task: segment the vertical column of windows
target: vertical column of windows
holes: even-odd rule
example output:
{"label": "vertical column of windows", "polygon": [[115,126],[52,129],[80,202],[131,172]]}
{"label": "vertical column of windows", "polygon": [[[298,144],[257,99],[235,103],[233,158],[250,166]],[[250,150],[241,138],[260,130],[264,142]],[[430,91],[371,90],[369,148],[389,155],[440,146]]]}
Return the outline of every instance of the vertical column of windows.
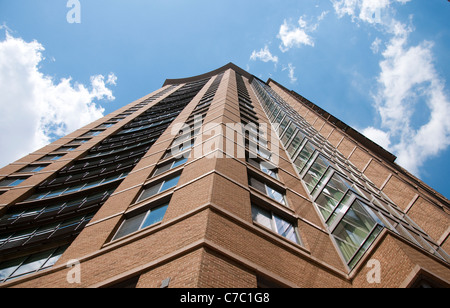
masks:
{"label": "vertical column of windows", "polygon": [[211,85],[188,118],[185,125],[161,159],[136,199],[137,209],[134,209],[125,215],[118,229],[111,240],[117,240],[129,235],[140,230],[153,227],[162,221],[169,204],[171,196],[170,191],[176,188],[182,172],[181,169],[188,160],[190,149],[194,144],[196,135],[200,132],[201,126],[223,76],[221,73]]}
{"label": "vertical column of windows", "polygon": [[252,207],[251,205],[252,218],[255,224],[268,230],[296,244],[301,245],[301,241],[297,229],[296,219],[286,212],[280,209],[284,207],[289,208],[284,189],[279,181],[278,171],[275,165],[271,162],[272,154],[268,148],[268,143],[260,126],[259,119],[254,109],[254,106],[241,75],[236,74],[237,89],[241,120],[243,127],[246,149],[246,160],[248,164],[248,182],[250,187],[268,197],[270,201],[264,200],[252,194]]}
{"label": "vertical column of windows", "polygon": [[414,243],[447,261],[450,259],[426,233],[413,227],[406,215],[400,211],[396,205],[383,194],[361,173],[305,120],[268,86],[256,80],[251,84],[262,104],[263,108],[278,134],[280,139],[307,189],[315,205],[329,229],[343,258],[350,268],[353,268],[383,228],[387,228],[399,234],[407,234],[406,239],[419,238]]}

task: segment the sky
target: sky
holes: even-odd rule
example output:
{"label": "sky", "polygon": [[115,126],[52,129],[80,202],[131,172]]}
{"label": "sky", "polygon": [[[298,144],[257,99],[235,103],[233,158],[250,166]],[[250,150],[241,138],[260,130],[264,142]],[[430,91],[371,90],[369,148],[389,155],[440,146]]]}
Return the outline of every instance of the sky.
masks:
{"label": "sky", "polygon": [[189,77],[205,73],[232,62],[263,80],[271,78],[302,95],[397,156],[396,162],[446,197],[450,199],[450,86],[450,3],[446,0],[236,0],[39,0],[0,0],[0,131],[0,168],[111,112],[160,88],[166,79]]}

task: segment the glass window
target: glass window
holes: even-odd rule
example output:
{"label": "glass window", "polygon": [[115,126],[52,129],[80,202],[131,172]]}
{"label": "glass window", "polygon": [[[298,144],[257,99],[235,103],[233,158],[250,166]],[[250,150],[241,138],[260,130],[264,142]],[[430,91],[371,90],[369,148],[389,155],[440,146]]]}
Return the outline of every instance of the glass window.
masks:
{"label": "glass window", "polygon": [[168,204],[161,206],[154,209],[148,212],[147,215],[142,224],[141,229],[145,228],[161,221],[162,221],[168,206]]}
{"label": "glass window", "polygon": [[277,230],[278,234],[298,244],[299,244],[299,242],[296,234],[294,225],[281,218],[274,214],[273,215],[274,220]]}
{"label": "glass window", "polygon": [[90,131],[81,136],[82,137],[93,137],[98,135],[103,132],[100,130],[96,131]]}
{"label": "glass window", "polygon": [[347,192],[351,188],[350,184],[339,175],[335,173],[328,182],[319,195],[316,200],[316,203],[319,207],[319,209],[325,221],[326,221]]}
{"label": "glass window", "polygon": [[175,160],[157,167],[157,168],[155,171],[153,176],[156,176],[165,172],[169,170],[173,169],[186,163],[188,159],[189,158],[183,157],[182,158]]}
{"label": "glass window", "polygon": [[42,270],[51,266],[57,261],[65,250],[66,250],[67,246],[63,246],[56,249],[53,249],[12,260],[4,262],[0,264],[0,282],[2,282]]}
{"label": "glass window", "polygon": [[253,206],[252,207],[252,215],[253,221],[254,221],[266,227],[267,228],[272,229],[272,220],[271,213],[259,207]]}
{"label": "glass window", "polygon": [[260,146],[259,148],[258,146],[257,152],[260,156],[264,158],[269,160],[271,159],[271,155],[272,155],[269,151],[265,149]]}
{"label": "glass window", "polygon": [[20,266],[26,258],[24,257],[22,258],[16,259],[2,263],[0,266],[0,282],[3,282],[13,274],[16,269]]}
{"label": "glass window", "polygon": [[154,208],[148,211],[135,216],[129,218],[124,221],[115,236],[113,240],[118,239],[123,237],[134,232],[155,224],[162,221],[168,207],[168,204],[164,204],[164,205]]}
{"label": "glass window", "polygon": [[308,189],[310,193],[311,193],[327,169],[327,168],[330,164],[327,159],[326,160],[323,156],[319,155],[308,171],[303,178]]}
{"label": "glass window", "polygon": [[294,163],[299,173],[300,174],[307,163],[313,154],[315,150],[315,147],[308,141],[300,152],[296,159],[295,158]]}
{"label": "glass window", "polygon": [[44,169],[47,165],[31,165],[24,168],[19,171],[20,173],[37,172],[38,172]]}
{"label": "glass window", "polygon": [[283,120],[278,128],[278,135],[281,136],[281,134],[282,134],[289,123],[290,120],[289,117],[285,117],[284,120]]}
{"label": "glass window", "polygon": [[105,129],[110,127],[114,125],[113,123],[104,123],[106,124],[102,124],[96,128],[100,129]]}
{"label": "glass window", "polygon": [[55,151],[60,152],[68,152],[73,151],[78,148],[76,147],[78,146],[64,146]]}
{"label": "glass window", "polygon": [[293,224],[273,213],[255,205],[252,205],[252,219],[257,223],[269,229],[286,238],[295,243],[300,244],[299,237],[298,239],[297,233]]}
{"label": "glass window", "polygon": [[282,204],[285,204],[284,195],[279,192],[273,188],[267,185],[266,184],[266,188],[268,196],[278,202]]}
{"label": "glass window", "polygon": [[291,158],[292,158],[297,151],[301,144],[305,136],[301,131],[298,131],[296,135],[292,141],[287,149],[288,152]]}
{"label": "glass window", "polygon": [[186,141],[177,145],[173,145],[166,153],[163,158],[167,158],[172,156],[175,157],[187,157],[189,156],[189,152],[183,153],[185,151],[193,147],[194,145],[194,140],[196,139],[191,139],[188,141]]}
{"label": "glass window", "polygon": [[152,196],[176,186],[179,180],[180,176],[181,175],[176,176],[168,179],[144,189],[141,195],[138,199],[137,202],[139,202],[145,199],[152,197]]}
{"label": "glass window", "polygon": [[0,182],[0,186],[11,187],[17,186],[18,185],[25,181],[28,178],[7,178],[1,181]]}
{"label": "glass window", "polygon": [[58,160],[64,156],[62,155],[47,155],[38,160],[39,161],[54,161]]}
{"label": "glass window", "polygon": [[61,195],[64,195],[82,190],[84,190],[104,184],[117,180],[121,179],[127,176],[128,173],[123,173],[118,175],[91,182],[84,184],[74,185],[76,186],[70,186],[66,188],[61,188],[61,189],[42,192],[37,193],[28,198],[27,201],[53,197]]}
{"label": "glass window", "polygon": [[[381,232],[383,225],[379,219],[375,219],[376,216],[369,214],[371,210],[358,200],[355,201],[345,214],[332,233],[341,252],[346,262],[352,265],[356,264],[357,261],[356,256],[360,257],[375,239],[377,235]],[[363,252],[356,253],[362,248]]]}
{"label": "glass window", "polygon": [[276,179],[278,179],[277,170],[278,169],[271,164],[271,163],[261,160],[250,158],[248,158],[248,163],[255,167],[267,174]]}
{"label": "glass window", "polygon": [[284,112],[282,111],[280,111],[277,117],[274,121],[276,124],[273,126],[277,127],[277,124],[280,125],[280,123],[284,116]]}
{"label": "glass window", "polygon": [[143,213],[135,216],[125,220],[122,224],[120,228],[114,238],[115,239],[121,238],[138,230],[146,214],[146,212]]}
{"label": "glass window", "polygon": [[265,173],[278,180],[277,169],[268,163],[264,162],[260,162],[260,169]]}
{"label": "glass window", "polygon": [[177,184],[179,180],[179,176],[178,176],[171,179],[164,181],[163,185],[161,187],[160,192],[165,191],[177,185]]}
{"label": "glass window", "polygon": [[260,181],[252,177],[250,179],[250,186],[251,186],[256,189],[270,197],[272,199],[286,206],[286,202],[283,194],[276,189],[267,184]]}
{"label": "glass window", "polygon": [[76,139],[71,142],[66,145],[79,145],[87,142],[89,140],[83,139]]}
{"label": "glass window", "polygon": [[293,134],[296,128],[295,124],[291,123],[287,129],[286,130],[286,131],[281,139],[283,145],[286,145],[288,141],[289,141]]}

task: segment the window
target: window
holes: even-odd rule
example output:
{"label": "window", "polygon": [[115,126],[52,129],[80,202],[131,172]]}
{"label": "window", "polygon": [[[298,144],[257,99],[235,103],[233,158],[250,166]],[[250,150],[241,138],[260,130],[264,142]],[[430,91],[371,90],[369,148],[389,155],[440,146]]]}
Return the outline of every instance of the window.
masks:
{"label": "window", "polygon": [[252,215],[253,221],[271,230],[284,237],[297,244],[300,244],[299,238],[297,234],[296,229],[293,224],[273,213],[255,205],[252,205]]}
{"label": "window", "polygon": [[168,207],[168,203],[163,205],[153,208],[147,211],[124,220],[122,224],[113,239],[114,240],[121,238],[136,231],[140,230],[153,225],[163,220],[166,211]]}
{"label": "window", "polygon": [[38,172],[42,170],[49,165],[31,165],[21,169],[19,172],[20,173],[25,173]]}
{"label": "window", "polygon": [[191,140],[175,145],[171,146],[171,147],[165,154],[163,158],[167,158],[172,156],[175,157],[181,157],[181,156],[185,157],[189,156],[189,154],[183,152],[193,147],[194,145],[194,139],[189,139]]}
{"label": "window", "polygon": [[54,161],[58,160],[64,156],[62,155],[47,155],[38,160],[39,161]]}
{"label": "window", "polygon": [[64,201],[59,203],[36,207],[30,208],[25,210],[13,211],[4,215],[0,219],[0,225],[3,225],[11,223],[21,223],[21,219],[27,220],[30,218],[37,218],[41,214],[46,215],[50,213],[55,216],[59,213],[63,213],[72,208],[72,210],[78,209],[79,210],[83,208],[92,206],[101,202],[109,197],[113,190],[105,190],[107,191],[87,195],[80,198],[72,198],[68,201]]}
{"label": "window", "polygon": [[287,148],[287,150],[291,158],[292,158],[297,151],[301,144],[305,136],[301,131],[298,131],[296,135],[293,140]]}
{"label": "window", "polygon": [[98,129],[106,129],[113,126],[115,124],[111,123],[104,123],[106,124],[101,124],[101,125],[96,128]]}
{"label": "window", "polygon": [[179,180],[180,176],[181,175],[176,175],[178,176],[174,176],[156,184],[144,189],[142,193],[138,199],[137,202],[139,202],[143,200],[151,197],[157,194],[167,190],[176,186]]}
{"label": "window", "polygon": [[162,166],[157,166],[157,167],[153,175],[154,176],[156,176],[163,173],[167,171],[178,167],[186,163],[188,159],[189,158],[182,157],[182,158],[175,160],[169,162],[161,165]]}
{"label": "window", "polygon": [[276,189],[267,184],[260,181],[252,177],[250,177],[250,186],[251,186],[256,189],[270,197],[272,199],[284,205],[286,205],[285,197],[283,193],[280,192]]}
{"label": "window", "polygon": [[16,186],[20,184],[28,178],[7,178],[0,181],[0,188],[1,186],[8,187],[12,187]]}
{"label": "window", "polygon": [[103,132],[100,130],[96,131],[90,131],[81,136],[82,137],[93,137],[98,135]]}
{"label": "window", "polygon": [[271,161],[272,153],[268,150],[266,145],[262,144],[259,145],[247,139],[245,139],[245,143],[248,148],[248,149],[250,152],[250,157],[255,158],[259,155],[264,158]]}
{"label": "window", "polygon": [[73,151],[78,148],[76,147],[78,146],[64,146],[55,151],[60,152],[68,152]]}
{"label": "window", "polygon": [[347,191],[352,189],[350,183],[337,173],[334,173],[325,186],[315,201],[318,206],[321,213],[325,221],[326,221],[333,212],[337,205],[341,202],[345,202],[352,194],[350,191],[347,195]]}
{"label": "window", "polygon": [[197,128],[194,130],[195,129],[190,129],[188,132],[180,131],[180,133],[175,139],[172,145],[175,145],[183,143],[191,139],[197,135],[200,132],[201,128]]}
{"label": "window", "polygon": [[325,172],[330,164],[328,160],[323,157],[324,156],[319,155],[308,171],[305,175],[303,179],[310,193],[312,192],[316,185],[322,177]]}
{"label": "window", "polygon": [[81,228],[89,222],[92,218],[94,214],[85,215],[66,220],[62,222],[56,223],[52,223],[44,225],[40,227],[27,229],[21,231],[10,233],[9,235],[3,236],[0,240],[0,247],[4,247],[5,245],[9,248],[17,247],[25,243],[35,242],[44,239],[48,240],[55,236],[72,233]]}
{"label": "window", "polygon": [[129,174],[126,172],[120,174],[104,178],[100,180],[80,184],[62,188],[61,189],[45,191],[36,193],[29,197],[26,201],[40,200],[67,194],[84,190],[94,187],[112,182],[117,180],[121,180]]}
{"label": "window", "polygon": [[277,168],[270,163],[262,160],[252,158],[248,158],[248,163],[267,174],[276,179],[278,179],[277,170]]}
{"label": "window", "polygon": [[0,283],[25,275],[40,271],[53,266],[63,253],[66,250],[67,246],[49,250],[31,255],[8,261],[6,261],[0,264]]}
{"label": "window", "polygon": [[312,143],[308,141],[300,152],[297,157],[294,161],[294,163],[299,173],[300,174],[301,174],[304,167],[307,163],[313,154],[315,150],[315,148],[312,144]]}
{"label": "window", "polygon": [[345,260],[352,268],[369,247],[383,229],[383,224],[372,212],[365,204],[358,200],[355,200],[351,206],[345,213],[340,221],[336,224],[332,233],[335,240]]}
{"label": "window", "polygon": [[67,146],[74,145],[80,145],[85,143],[89,140],[83,139],[76,139],[74,140],[66,145],[69,145]]}
{"label": "window", "polygon": [[294,133],[296,128],[295,124],[291,123],[287,129],[286,130],[286,131],[281,139],[281,140],[283,144],[284,145],[288,144],[287,143],[291,138]]}

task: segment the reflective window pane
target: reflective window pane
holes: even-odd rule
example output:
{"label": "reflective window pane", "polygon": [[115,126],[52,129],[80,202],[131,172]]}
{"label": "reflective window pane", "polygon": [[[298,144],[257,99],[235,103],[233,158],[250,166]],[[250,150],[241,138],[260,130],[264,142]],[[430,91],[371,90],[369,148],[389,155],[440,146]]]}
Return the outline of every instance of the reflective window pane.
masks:
{"label": "reflective window pane", "polygon": [[294,163],[299,173],[301,173],[304,167],[307,163],[313,154],[315,149],[313,145],[309,142],[307,142],[295,160]]}
{"label": "reflective window pane", "polygon": [[[349,262],[353,256],[365,241],[370,236],[373,229],[382,222],[375,221],[372,215],[367,211],[369,211],[364,204],[357,200],[355,201],[338,224],[333,233],[339,248],[346,261]],[[374,239],[372,235],[372,242]]]}
{"label": "reflective window pane", "polygon": [[125,220],[122,224],[119,230],[113,239],[117,239],[123,237],[136,231],[139,230],[140,225],[141,225],[143,220],[146,215],[146,212],[145,212],[141,214],[130,218]]}
{"label": "reflective window pane", "polygon": [[306,185],[310,193],[314,188],[316,184],[317,184],[327,168],[330,164],[327,159],[326,159],[320,155],[319,155],[306,174],[303,179],[304,179]]}
{"label": "reflective window pane", "polygon": [[326,186],[325,186],[316,200],[316,203],[319,207],[322,215],[325,220],[327,220],[331,213],[339,203],[342,198],[347,191],[350,187],[350,184],[340,176],[335,173],[328,182]]}
{"label": "reflective window pane", "polygon": [[161,221],[162,221],[166,211],[168,207],[168,203],[164,205],[151,210],[148,214],[143,223],[141,227],[141,229],[145,228]]}
{"label": "reflective window pane", "polygon": [[179,180],[180,176],[177,176],[175,177],[164,182],[164,183],[161,188],[160,192],[164,191],[176,186]]}
{"label": "reflective window pane", "polygon": [[14,272],[26,258],[27,257],[23,257],[23,258],[16,259],[2,263],[0,266],[1,266],[0,271],[0,282],[2,282],[11,276]]}
{"label": "reflective window pane", "polygon": [[267,193],[269,197],[282,204],[285,205],[284,195],[276,190],[266,185]]}
{"label": "reflective window pane", "polygon": [[295,230],[294,226],[290,223],[282,219],[276,215],[273,215],[274,217],[275,222],[278,234],[296,243],[299,243],[298,240]]}
{"label": "reflective window pane", "polygon": [[159,183],[157,184],[152,186],[144,189],[144,190],[138,200],[139,201],[146,199],[158,193],[162,184],[163,183]]}
{"label": "reflective window pane", "polygon": [[254,206],[252,206],[252,217],[254,221],[270,229],[274,229],[272,227],[271,220],[271,216],[270,212],[267,211],[262,209],[262,208]]}
{"label": "reflective window pane", "polygon": [[25,274],[33,272],[38,271],[47,260],[50,255],[49,256],[49,251],[45,251],[45,252],[38,253],[30,256],[27,259],[17,270],[13,275],[15,276],[19,276]]}

